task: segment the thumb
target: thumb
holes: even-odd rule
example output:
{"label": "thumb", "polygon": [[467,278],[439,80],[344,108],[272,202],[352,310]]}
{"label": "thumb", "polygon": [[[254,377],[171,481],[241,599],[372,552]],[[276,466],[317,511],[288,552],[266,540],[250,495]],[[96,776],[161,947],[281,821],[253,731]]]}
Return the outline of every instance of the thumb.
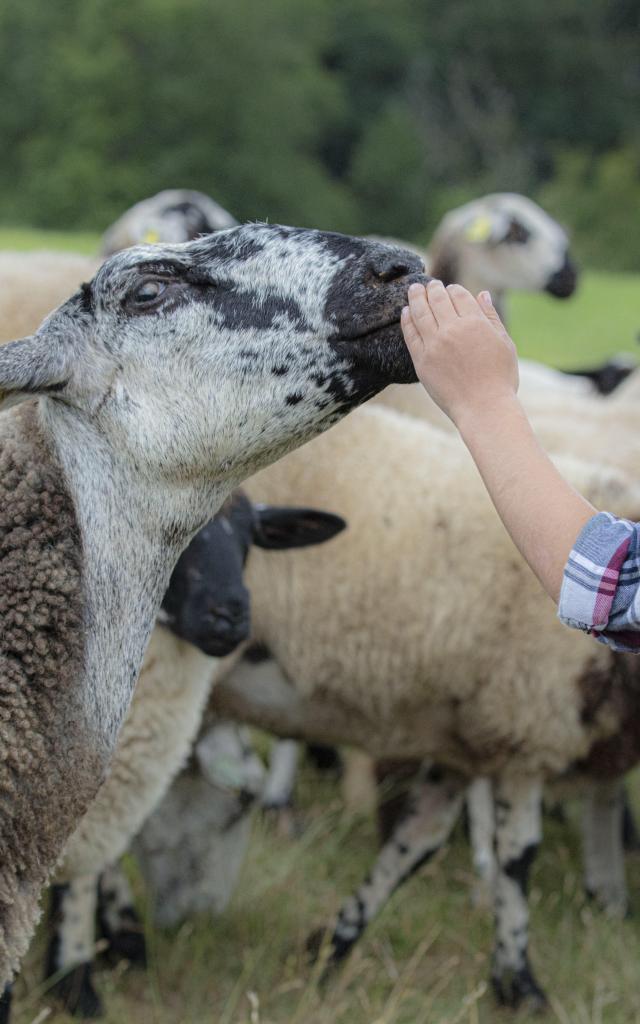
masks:
{"label": "thumb", "polygon": [[486,317],[497,327],[506,333],[506,329],[503,324],[500,317],[493,304],[491,296],[488,291],[481,291],[478,296],[478,301]]}

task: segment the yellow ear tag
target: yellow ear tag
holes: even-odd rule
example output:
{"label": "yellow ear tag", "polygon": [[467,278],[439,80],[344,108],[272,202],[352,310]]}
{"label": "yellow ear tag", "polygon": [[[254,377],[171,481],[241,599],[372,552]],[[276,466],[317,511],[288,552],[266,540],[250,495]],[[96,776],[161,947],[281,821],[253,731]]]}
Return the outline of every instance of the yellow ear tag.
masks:
{"label": "yellow ear tag", "polygon": [[157,243],[159,240],[159,235],[157,231],[153,230],[148,230],[143,237],[142,241],[145,243]]}
{"label": "yellow ear tag", "polygon": [[491,237],[492,229],[492,223],[490,217],[486,215],[478,215],[467,228],[464,234],[466,240],[473,243],[480,243],[485,242]]}

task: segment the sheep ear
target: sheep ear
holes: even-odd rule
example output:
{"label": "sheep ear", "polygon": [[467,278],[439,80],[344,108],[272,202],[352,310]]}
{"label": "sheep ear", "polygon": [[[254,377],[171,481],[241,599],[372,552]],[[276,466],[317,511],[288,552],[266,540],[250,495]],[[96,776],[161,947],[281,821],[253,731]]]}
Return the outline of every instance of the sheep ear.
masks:
{"label": "sheep ear", "polygon": [[311,508],[294,508],[257,505],[255,509],[253,540],[258,547],[275,550],[303,547],[324,543],[346,528],[347,522],[339,515]]}
{"label": "sheep ear", "polygon": [[50,336],[46,329],[35,335],[11,342],[0,348],[0,410],[3,411],[27,399],[35,396],[60,392],[68,382],[71,370],[70,359],[72,346],[62,346],[58,338]]}

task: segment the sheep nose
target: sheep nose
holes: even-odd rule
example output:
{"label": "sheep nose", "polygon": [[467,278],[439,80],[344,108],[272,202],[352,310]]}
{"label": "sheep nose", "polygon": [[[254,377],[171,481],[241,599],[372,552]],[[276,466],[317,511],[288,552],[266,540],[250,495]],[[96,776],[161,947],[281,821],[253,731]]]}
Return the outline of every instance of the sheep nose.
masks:
{"label": "sheep nose", "polygon": [[395,251],[387,249],[376,254],[372,259],[369,266],[370,272],[376,283],[388,284],[425,269],[419,256],[415,255],[412,259],[411,254],[403,251]]}
{"label": "sheep nose", "polygon": [[212,607],[204,616],[210,628],[215,629],[220,635],[228,635],[241,630],[247,622],[247,612],[244,606],[240,608],[220,607]]}
{"label": "sheep nose", "polygon": [[567,298],[571,296],[576,289],[578,273],[576,267],[566,254],[563,265],[554,273],[550,277],[545,286],[545,290],[550,294],[558,298]]}

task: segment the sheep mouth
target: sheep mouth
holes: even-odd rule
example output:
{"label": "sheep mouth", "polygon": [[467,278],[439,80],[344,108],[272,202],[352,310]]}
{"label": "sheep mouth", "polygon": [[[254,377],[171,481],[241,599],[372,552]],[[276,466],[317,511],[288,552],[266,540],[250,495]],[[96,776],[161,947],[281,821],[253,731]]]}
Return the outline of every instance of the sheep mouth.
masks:
{"label": "sheep mouth", "polygon": [[[363,322],[364,316],[354,318],[355,322],[350,330],[343,331],[329,343],[346,363],[354,385],[356,401],[363,401],[377,393],[392,383],[414,383],[417,379],[413,363],[405,343],[400,323],[401,310],[407,302],[407,293],[409,285],[415,282],[426,284],[430,278],[423,273],[414,273],[405,277],[388,290],[383,309],[379,311],[377,323]],[[366,311],[368,298],[364,295],[361,308]]]}

